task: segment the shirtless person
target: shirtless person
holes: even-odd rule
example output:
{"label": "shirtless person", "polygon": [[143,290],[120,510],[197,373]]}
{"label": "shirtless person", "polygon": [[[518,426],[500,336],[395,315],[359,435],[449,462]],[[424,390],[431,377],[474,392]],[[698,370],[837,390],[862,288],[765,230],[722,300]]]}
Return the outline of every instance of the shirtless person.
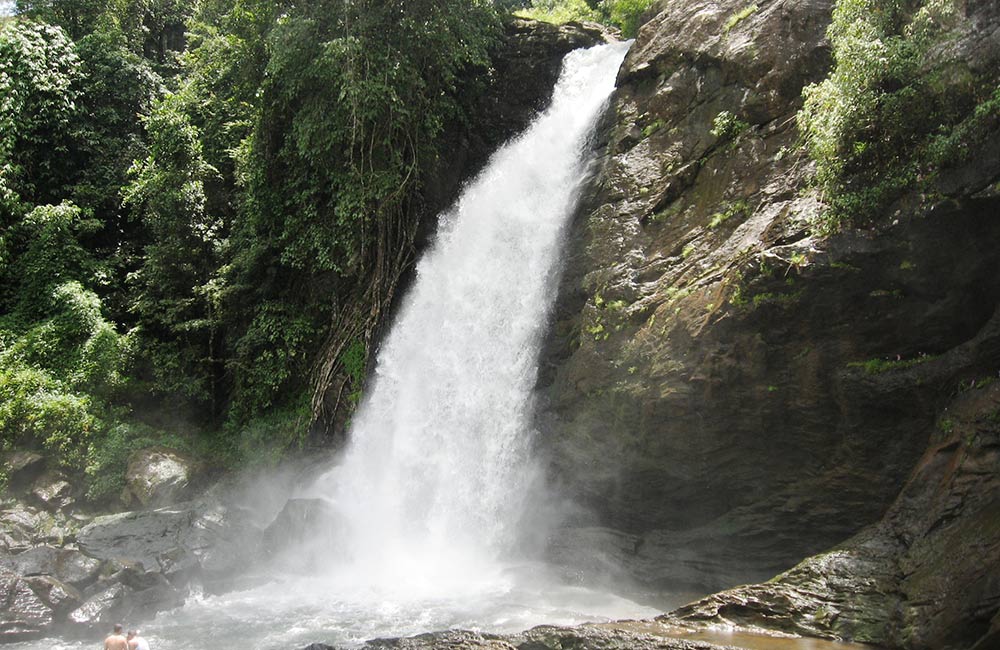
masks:
{"label": "shirtless person", "polygon": [[113,628],[112,634],[107,637],[104,642],[104,650],[129,650],[126,638],[122,633],[124,627],[120,624],[115,624]]}
{"label": "shirtless person", "polygon": [[127,640],[129,650],[150,650],[148,643],[143,637],[139,636],[139,630],[129,630]]}

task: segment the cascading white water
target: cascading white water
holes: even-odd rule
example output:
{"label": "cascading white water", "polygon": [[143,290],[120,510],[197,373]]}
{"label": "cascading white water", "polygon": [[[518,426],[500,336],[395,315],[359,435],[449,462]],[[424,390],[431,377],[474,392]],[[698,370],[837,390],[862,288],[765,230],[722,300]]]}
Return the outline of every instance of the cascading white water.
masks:
{"label": "cascading white water", "polygon": [[[335,534],[312,547],[291,549],[308,575],[289,573],[294,563],[280,565],[259,588],[197,598],[140,626],[157,650],[235,650],[301,647],[314,641],[352,645],[377,636],[399,636],[452,627],[513,631],[544,623],[571,624],[594,619],[648,616],[659,612],[624,599],[553,580],[540,564],[509,557],[534,471],[529,457],[531,392],[536,376],[540,336],[553,300],[560,239],[589,166],[587,138],[610,93],[628,44],[619,43],[568,54],[550,108],[521,136],[502,148],[441,221],[436,241],[417,266],[417,279],[378,357],[373,384],[352,428],[350,445],[338,462],[302,495],[326,499],[337,514],[331,528]],[[93,644],[48,641],[19,644],[18,650],[82,649]]]}
{"label": "cascading white water", "polygon": [[514,539],[531,473],[529,445],[531,391],[536,377],[539,340],[553,297],[561,235],[587,171],[587,137],[613,88],[616,72],[629,44],[619,43],[573,52],[566,57],[550,108],[521,136],[499,150],[481,175],[467,187],[454,208],[442,216],[436,241],[418,264],[416,281],[378,356],[370,396],[362,404],[351,431],[351,442],[341,462],[317,482],[312,495],[328,498],[343,521],[344,533],[328,564],[335,581],[405,594],[452,590],[469,585],[469,576],[484,576]]}

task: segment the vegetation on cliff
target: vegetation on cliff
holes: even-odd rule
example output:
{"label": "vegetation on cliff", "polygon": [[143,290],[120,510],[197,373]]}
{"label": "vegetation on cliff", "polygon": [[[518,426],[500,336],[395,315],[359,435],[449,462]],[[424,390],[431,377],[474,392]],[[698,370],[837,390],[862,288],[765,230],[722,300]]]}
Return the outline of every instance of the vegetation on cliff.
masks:
{"label": "vegetation on cliff", "polygon": [[976,71],[971,63],[948,54],[947,45],[959,34],[964,22],[960,11],[954,0],[840,0],[835,6],[829,32],[835,63],[828,78],[804,89],[805,104],[798,117],[809,152],[817,163],[817,180],[827,206],[826,225],[832,229],[844,224],[865,224],[886,213],[886,206],[919,183],[926,188],[940,167],[964,162],[970,147],[988,124],[1000,120],[1000,93],[989,71]]}
{"label": "vegetation on cliff", "polygon": [[557,23],[590,21],[611,25],[620,29],[625,38],[632,38],[636,35],[644,12],[652,6],[654,0],[529,0],[514,3],[522,6],[517,15],[543,21]]}

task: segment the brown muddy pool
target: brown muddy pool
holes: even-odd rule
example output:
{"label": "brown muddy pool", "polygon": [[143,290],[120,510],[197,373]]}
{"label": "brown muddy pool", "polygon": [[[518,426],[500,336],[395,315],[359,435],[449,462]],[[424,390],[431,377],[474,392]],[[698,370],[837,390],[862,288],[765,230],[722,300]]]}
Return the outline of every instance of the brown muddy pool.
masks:
{"label": "brown muddy pool", "polygon": [[882,650],[878,646],[855,643],[831,641],[813,638],[788,636],[778,636],[741,630],[710,629],[706,630],[696,630],[668,625],[652,621],[623,621],[601,625],[635,632],[694,641],[700,641],[747,650]]}

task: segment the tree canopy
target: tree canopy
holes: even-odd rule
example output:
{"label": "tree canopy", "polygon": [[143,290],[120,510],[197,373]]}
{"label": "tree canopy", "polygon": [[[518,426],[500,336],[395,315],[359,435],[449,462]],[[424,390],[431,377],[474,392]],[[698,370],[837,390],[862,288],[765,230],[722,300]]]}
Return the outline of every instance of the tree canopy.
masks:
{"label": "tree canopy", "polygon": [[500,33],[500,15],[489,0],[325,0],[304,4],[249,0],[17,0],[15,17],[0,23],[0,340],[0,446],[45,449],[56,464],[87,470],[92,498],[115,496],[128,451],[153,442],[198,449],[224,463],[256,461],[300,442],[308,426],[318,349],[340,337],[334,364],[356,397],[379,313],[362,305],[385,305],[412,250],[420,170],[438,157],[438,137],[446,124],[468,119],[469,82],[490,69],[489,53]]}

